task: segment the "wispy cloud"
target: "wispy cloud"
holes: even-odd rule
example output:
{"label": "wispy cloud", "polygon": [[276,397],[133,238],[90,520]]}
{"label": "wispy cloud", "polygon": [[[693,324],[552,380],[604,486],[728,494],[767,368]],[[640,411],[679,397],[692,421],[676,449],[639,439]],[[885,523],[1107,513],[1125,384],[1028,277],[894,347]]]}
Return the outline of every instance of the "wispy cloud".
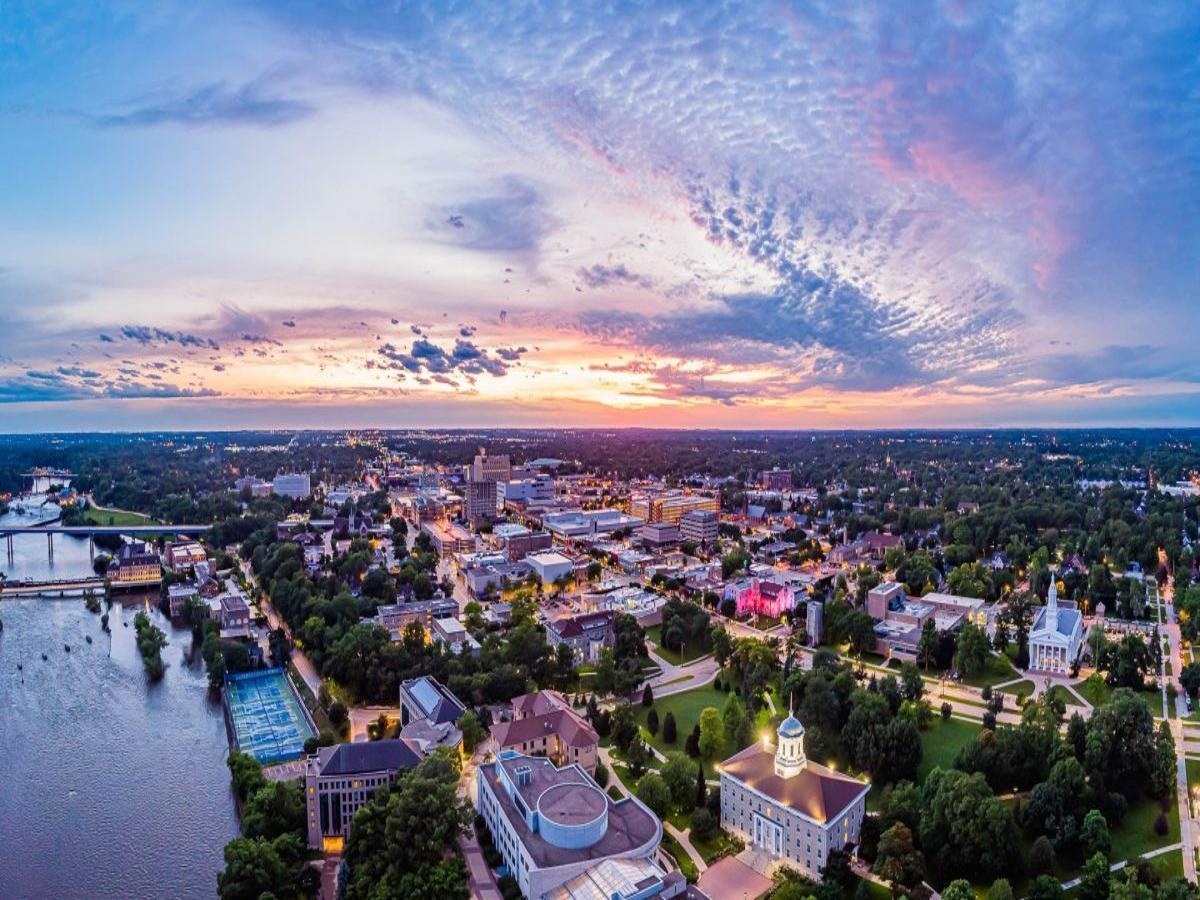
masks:
{"label": "wispy cloud", "polygon": [[196,88],[181,95],[156,98],[134,103],[122,111],[99,116],[95,120],[98,126],[116,128],[142,128],[168,124],[187,126],[228,125],[274,127],[290,124],[314,115],[317,107],[306,101],[272,93],[262,81],[253,81],[235,87],[219,80]]}

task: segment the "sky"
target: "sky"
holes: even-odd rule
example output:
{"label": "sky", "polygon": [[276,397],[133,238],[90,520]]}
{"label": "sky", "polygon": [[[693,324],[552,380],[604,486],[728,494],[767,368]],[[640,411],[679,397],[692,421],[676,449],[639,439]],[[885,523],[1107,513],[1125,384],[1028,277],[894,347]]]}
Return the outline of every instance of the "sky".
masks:
{"label": "sky", "polygon": [[1193,2],[588,3],[502,2],[37,2],[0,5],[0,430],[600,425],[782,428],[1200,424],[1200,5]]}

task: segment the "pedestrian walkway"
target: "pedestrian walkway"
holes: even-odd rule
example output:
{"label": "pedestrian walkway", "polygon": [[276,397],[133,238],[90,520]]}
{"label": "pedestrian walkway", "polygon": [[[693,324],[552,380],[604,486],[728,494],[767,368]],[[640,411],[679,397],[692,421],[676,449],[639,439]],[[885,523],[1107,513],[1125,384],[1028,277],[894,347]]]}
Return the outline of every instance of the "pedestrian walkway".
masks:
{"label": "pedestrian walkway", "polygon": [[[1180,850],[1183,846],[1182,841],[1153,850],[1141,855],[1140,858],[1149,859],[1171,852]],[[1064,891],[1077,887],[1081,883],[1081,879],[1077,877],[1061,884]],[[1118,872],[1127,866],[1130,860],[1123,860],[1109,866],[1110,873]]]}

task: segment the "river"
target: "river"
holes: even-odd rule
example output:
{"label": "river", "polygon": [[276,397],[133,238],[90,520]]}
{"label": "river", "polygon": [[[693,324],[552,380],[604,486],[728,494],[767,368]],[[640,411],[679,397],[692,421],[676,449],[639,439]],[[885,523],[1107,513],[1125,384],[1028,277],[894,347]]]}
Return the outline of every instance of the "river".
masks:
{"label": "river", "polygon": [[147,682],[135,642],[132,622],[138,601],[115,604],[110,612],[111,638],[101,630],[99,614],[87,613],[82,600],[0,600],[0,760],[0,895],[9,900],[52,898],[214,898],[224,844],[237,834],[238,828],[226,765],[227,739],[220,702],[209,697],[202,661],[186,659],[192,643],[190,630],[173,627],[156,609],[151,614],[171,640],[164,652],[167,674],[156,685]]}

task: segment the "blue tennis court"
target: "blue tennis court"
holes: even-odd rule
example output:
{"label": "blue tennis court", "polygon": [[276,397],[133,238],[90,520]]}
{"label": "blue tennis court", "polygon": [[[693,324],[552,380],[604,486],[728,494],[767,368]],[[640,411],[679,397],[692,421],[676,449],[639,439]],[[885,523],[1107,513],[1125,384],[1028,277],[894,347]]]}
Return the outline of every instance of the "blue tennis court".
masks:
{"label": "blue tennis court", "polygon": [[226,705],[233,728],[237,750],[253,755],[260,763],[266,765],[302,756],[304,741],[316,735],[283,669],[275,668],[230,675],[225,680]]}

